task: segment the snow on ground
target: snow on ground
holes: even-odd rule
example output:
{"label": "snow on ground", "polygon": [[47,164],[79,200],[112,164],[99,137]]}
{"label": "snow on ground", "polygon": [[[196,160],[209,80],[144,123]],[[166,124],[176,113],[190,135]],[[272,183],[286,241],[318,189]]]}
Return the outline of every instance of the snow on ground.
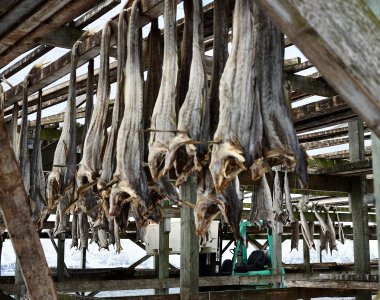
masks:
{"label": "snow on ground", "polygon": [[[116,254],[112,244],[109,251],[103,249],[99,251],[97,244],[89,244],[89,248],[87,252],[87,268],[125,267],[127,267],[145,255],[145,251],[141,248],[129,240],[121,240],[123,249],[120,254]],[[333,251],[332,255],[324,251],[322,255],[322,262],[331,262],[344,263],[353,262],[353,244],[352,240],[346,240],[344,246],[337,240],[338,251]],[[15,255],[10,240],[6,239],[3,245],[1,260],[1,275],[13,275],[15,271]],[[301,239],[299,243],[299,250],[290,252],[290,240],[283,241],[282,254],[284,263],[289,264],[303,263],[303,246]],[[80,251],[70,247],[71,240],[67,239],[65,245],[65,262],[68,268],[79,268],[81,261]],[[56,267],[56,262],[57,256],[50,240],[43,238],[42,243],[49,267]],[[377,241],[370,241],[370,258],[375,260],[378,256],[378,252]],[[170,263],[177,267],[181,264],[179,255],[170,255]],[[150,258],[139,266],[141,268],[153,268],[153,258]],[[312,249],[310,250],[311,263],[318,262],[316,250]],[[232,246],[223,254],[223,259],[232,258],[232,254],[229,250],[235,248]],[[252,246],[248,248],[248,253],[254,250]]]}

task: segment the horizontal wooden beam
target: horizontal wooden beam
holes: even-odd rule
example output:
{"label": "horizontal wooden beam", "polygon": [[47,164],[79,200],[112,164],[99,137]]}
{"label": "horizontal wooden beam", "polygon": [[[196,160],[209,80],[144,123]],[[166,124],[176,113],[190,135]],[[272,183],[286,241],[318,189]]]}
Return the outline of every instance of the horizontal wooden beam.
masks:
{"label": "horizontal wooden beam", "polygon": [[53,32],[52,32],[45,37],[43,39],[41,42],[46,45],[56,47],[66,48],[70,48],[71,49],[73,44],[81,37],[84,32],[83,30],[72,27],[68,25],[59,28]]}
{"label": "horizontal wooden beam", "polygon": [[380,47],[380,41],[378,33],[380,29],[380,22],[364,1],[350,0],[331,1],[291,0],[278,1],[268,0],[258,0],[257,2],[263,10],[309,59],[318,69],[326,80],[345,100],[367,125],[371,129],[380,137],[380,78],[377,73],[380,68],[380,57],[377,52]]}
{"label": "horizontal wooden beam", "polygon": [[105,0],[100,3],[92,8],[87,12],[75,20],[71,22],[74,28],[81,29],[85,28],[87,26],[112,9],[121,3],[121,1],[119,0]]}
{"label": "horizontal wooden beam", "polygon": [[80,15],[92,7],[98,0],[77,1],[65,0],[66,1],[51,0],[35,13],[32,17],[25,20],[14,30],[0,40],[0,67],[2,67],[20,55],[34,47],[36,43],[46,36],[52,31],[62,26],[76,17]]}
{"label": "horizontal wooden beam", "polygon": [[37,47],[33,50],[33,51],[18,61],[10,66],[2,72],[0,73],[0,77],[3,77],[8,78],[15,74],[39,58],[47,53],[55,47],[48,46],[46,45],[42,45]]}
{"label": "horizontal wooden beam", "polygon": [[303,92],[308,94],[321,96],[326,97],[332,97],[337,95],[337,94],[324,79],[320,78],[310,78],[310,77],[293,74],[287,74],[285,77],[290,83],[292,90],[297,91]]}
{"label": "horizontal wooden beam", "polygon": [[352,118],[356,117],[356,113],[347,105],[343,99],[338,96],[336,97],[330,98],[323,100],[304,105],[293,109],[293,119],[295,127],[297,132],[300,133],[316,129],[334,125],[343,123]]}
{"label": "horizontal wooden beam", "polygon": [[[337,151],[329,153],[318,154],[313,157],[320,158],[339,159],[344,159],[348,160],[350,156],[348,150],[340,150],[342,151]],[[371,148],[370,146],[366,146],[365,149],[364,154],[366,158],[369,158],[371,155]],[[370,170],[364,170],[364,174],[368,174],[372,173],[372,169]]]}
{"label": "horizontal wooden beam", "polygon": [[332,167],[324,168],[320,168],[313,170],[313,173],[318,174],[330,174],[342,176],[358,176],[361,174],[371,174],[372,172],[372,160],[363,160],[365,161],[354,162],[352,163],[338,164]]}
{"label": "horizontal wooden beam", "polygon": [[301,62],[297,64],[290,66],[284,66],[284,71],[288,73],[296,73],[305,70],[309,68],[311,68],[314,66],[308,61],[304,61],[306,62]]}

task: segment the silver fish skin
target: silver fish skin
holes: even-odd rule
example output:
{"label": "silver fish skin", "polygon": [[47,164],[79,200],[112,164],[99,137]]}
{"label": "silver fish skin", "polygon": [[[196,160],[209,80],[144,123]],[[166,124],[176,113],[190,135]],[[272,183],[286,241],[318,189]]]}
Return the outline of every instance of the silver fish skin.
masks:
{"label": "silver fish skin", "polygon": [[148,182],[143,167],[144,141],[144,137],[142,133],[144,129],[143,118],[143,80],[141,75],[140,52],[139,8],[140,0],[133,2],[129,24],[127,46],[127,56],[125,72],[126,76],[125,85],[125,103],[124,116],[121,123],[117,138],[116,149],[116,169],[113,178],[119,181],[111,188],[109,216],[117,216],[126,203],[131,202],[133,207],[138,207],[141,211],[140,217],[144,219],[140,220],[143,224],[149,213],[147,208],[148,200]]}
{"label": "silver fish skin", "polygon": [[[207,96],[207,81],[204,69],[204,50],[203,27],[203,14],[201,10],[201,6],[202,1],[197,0],[193,0],[193,35],[192,58],[190,72],[189,87],[185,99],[178,114],[177,135],[170,141],[169,150],[165,158],[165,166],[164,171],[165,175],[174,166],[176,170],[177,178],[176,184],[177,186],[185,182],[192,171],[201,169],[201,160],[203,160],[209,146],[205,142],[209,134],[209,100]],[[182,168],[181,160],[190,162]]]}

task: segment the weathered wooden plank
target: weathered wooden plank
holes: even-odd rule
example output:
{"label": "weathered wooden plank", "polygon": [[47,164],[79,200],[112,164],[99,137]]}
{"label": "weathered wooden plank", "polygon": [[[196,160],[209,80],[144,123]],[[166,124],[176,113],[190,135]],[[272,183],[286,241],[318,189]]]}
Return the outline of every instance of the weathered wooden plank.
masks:
{"label": "weathered wooden plank", "polygon": [[380,45],[380,37],[377,33],[380,29],[380,22],[373,14],[363,1],[350,0],[328,1],[298,0],[286,0],[281,2],[269,0],[258,0],[258,3],[262,8],[280,28],[300,49],[320,71],[323,76],[372,130],[380,136],[380,124],[379,120],[380,112],[380,78],[377,71],[380,67],[380,59],[378,52]]}
{"label": "weathered wooden plank", "polygon": [[[70,72],[70,53],[68,53],[38,72],[37,72],[32,76],[31,81],[30,88],[28,89],[29,95],[50,84]],[[95,57],[99,54],[101,34],[101,31],[86,38],[80,46],[78,51],[80,58],[79,57],[78,67],[84,64],[90,59]],[[162,10],[158,9],[163,7],[163,1],[159,0],[146,0],[142,2],[142,8],[141,13],[156,18],[161,14]],[[22,84],[19,84],[5,93],[5,101],[6,105],[10,105],[21,100],[22,98]],[[141,27],[147,24],[146,20],[140,23]]]}
{"label": "weathered wooden plank", "polygon": [[22,20],[35,11],[46,1],[38,0],[26,0],[22,1],[4,1],[7,3],[1,3],[1,12],[2,16],[0,19],[0,37],[4,36],[5,33],[9,32],[13,28],[18,25],[19,20]]}
{"label": "weathered wooden plank", "polygon": [[[349,195],[349,201],[354,231],[354,251],[355,273],[358,274],[363,274],[370,273],[370,256],[368,230],[368,210],[367,206],[363,201],[364,194],[366,193],[365,184],[365,176],[360,176],[353,178],[351,193]],[[363,122],[359,119],[348,121],[349,149],[349,156],[351,163],[359,163],[364,161],[365,157],[364,134],[364,129]]]}
{"label": "weathered wooden plank", "polygon": [[[347,150],[340,150],[342,151],[337,151],[329,153],[320,154],[312,156],[315,158],[320,158],[339,159],[349,159],[349,151]],[[371,150],[370,146],[366,146],[365,149],[365,157],[368,158],[371,154]],[[364,170],[366,174],[371,174],[367,172],[369,172],[372,170]]]}
{"label": "weathered wooden plank", "polygon": [[[181,299],[185,300],[198,298],[199,274],[199,238],[195,233],[195,225],[193,209],[185,205],[181,206],[181,251],[180,264],[181,268],[180,281],[180,285]],[[196,180],[195,175],[191,175],[186,182],[181,185],[180,192],[181,199],[185,199],[192,203],[196,203],[197,194],[196,189]]]}
{"label": "weathered wooden plank", "polygon": [[6,221],[8,230],[12,238],[12,243],[16,253],[16,257],[19,259],[25,281],[29,294],[32,299],[41,299],[46,298],[53,299],[57,299],[53,282],[49,274],[49,271],[41,244],[39,240],[38,234],[33,223],[29,206],[29,202],[26,194],[20,173],[13,151],[10,146],[10,143],[5,125],[2,118],[0,120],[0,143],[2,146],[2,151],[0,151],[0,180],[2,183],[0,187],[0,206]]}
{"label": "weathered wooden plank", "polygon": [[[337,175],[338,174],[343,175],[341,174],[347,175],[358,176],[359,173],[368,172],[366,173],[371,173],[372,169],[372,161],[370,160],[365,160],[363,161],[359,161],[351,163],[341,163],[337,164],[327,167],[322,167],[314,169],[313,168],[313,173],[316,174],[333,174]],[[349,153],[346,150],[347,154]]]}
{"label": "weathered wooden plank", "polygon": [[296,91],[300,91],[309,94],[327,97],[332,97],[337,95],[337,94],[324,79],[320,78],[312,78],[307,76],[303,76],[294,74],[287,74],[285,78],[289,81],[292,87],[292,90]]}
{"label": "weathered wooden plank", "polygon": [[[17,34],[16,39],[12,39],[10,35],[6,38],[2,39],[0,45],[7,43],[12,47],[0,47],[2,54],[0,58],[0,67],[2,67],[15,58],[25,52],[33,48],[35,44],[53,30],[58,28],[80,15],[94,5],[98,0],[74,1],[67,0],[63,1],[55,0],[51,0],[49,3],[49,7],[45,11],[41,9],[32,17],[40,19],[34,23],[39,23],[38,26],[33,25],[27,26],[27,22],[22,23],[24,27],[19,29],[23,30],[21,35]],[[16,42],[22,38],[22,41],[15,43]]]}
{"label": "weathered wooden plank", "polygon": [[288,73],[294,73],[302,71],[312,67],[314,66],[308,61],[304,61],[306,62],[301,62],[294,65],[284,65],[284,71]]}
{"label": "weathered wooden plank", "polygon": [[308,104],[292,109],[294,124],[297,132],[301,132],[307,130],[315,129],[318,127],[315,125],[322,126],[332,125],[335,122],[343,123],[347,119],[356,115],[351,109],[345,102],[342,98],[338,97],[333,97]]}
{"label": "weathered wooden plank", "polygon": [[43,44],[50,46],[57,47],[67,48],[71,48],[74,43],[79,39],[84,32],[83,30],[72,27],[68,25],[64,26],[63,26],[48,34],[42,40]]}
{"label": "weathered wooden plank", "polygon": [[6,69],[0,74],[0,77],[3,77],[7,78],[15,74],[39,58],[53,49],[53,47],[45,45],[41,45],[41,46],[36,47],[33,51]]}
{"label": "weathered wooden plank", "polygon": [[6,30],[6,34],[1,37],[0,42],[0,52],[1,54],[11,47],[30,33],[39,26],[43,22],[47,21],[51,17],[65,7],[65,5],[69,4],[72,0],[66,0],[62,1],[56,0],[51,0],[46,2],[40,7],[31,14],[27,15],[23,18],[22,18],[20,23],[14,28]]}
{"label": "weathered wooden plank", "polygon": [[304,143],[318,141],[323,139],[332,138],[336,138],[349,135],[348,134],[348,126],[343,126],[345,127],[341,127],[328,130],[298,135],[298,138],[300,143]]}
{"label": "weathered wooden plank", "polygon": [[73,27],[78,29],[82,29],[88,25],[93,22],[101,16],[120,4],[120,0],[105,0],[92,8],[87,12],[73,21]]}

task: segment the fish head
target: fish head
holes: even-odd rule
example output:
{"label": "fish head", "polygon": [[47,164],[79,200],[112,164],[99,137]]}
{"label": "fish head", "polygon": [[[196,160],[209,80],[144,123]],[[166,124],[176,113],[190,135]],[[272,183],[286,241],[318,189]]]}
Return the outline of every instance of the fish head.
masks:
{"label": "fish head", "polygon": [[112,187],[109,200],[109,215],[114,217],[118,216],[123,206],[127,203],[133,201],[134,198],[137,198],[135,191],[131,189],[127,181],[123,180],[121,180]]}
{"label": "fish head", "polygon": [[213,146],[210,164],[209,168],[214,182],[215,188],[218,193],[222,192],[237,175],[242,171],[246,169],[244,165],[245,159],[243,155],[243,150],[238,144],[231,141],[228,141],[221,144],[216,144]]}
{"label": "fish head", "polygon": [[209,228],[212,222],[217,216],[219,214],[225,210],[225,205],[223,201],[222,201],[213,193],[207,191],[204,193],[198,193],[197,202],[194,209],[194,214],[196,230],[196,235],[204,236],[208,234]]}
{"label": "fish head", "polygon": [[48,202],[48,207],[51,209],[55,208],[63,194],[62,190],[63,182],[63,176],[60,171],[56,170],[52,170],[49,174],[47,181],[46,193]]}

